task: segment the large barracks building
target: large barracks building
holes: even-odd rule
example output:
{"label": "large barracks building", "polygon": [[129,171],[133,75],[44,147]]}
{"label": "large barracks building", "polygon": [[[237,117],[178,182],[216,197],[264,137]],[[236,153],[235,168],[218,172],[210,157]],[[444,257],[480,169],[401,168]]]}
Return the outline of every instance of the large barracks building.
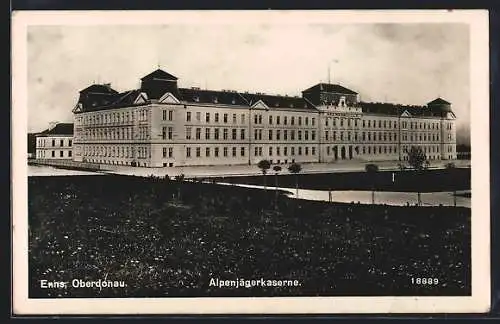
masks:
{"label": "large barracks building", "polygon": [[273,164],[306,163],[321,163],[345,160],[371,161],[394,160],[404,161],[408,159],[407,151],[413,146],[422,146],[429,160],[445,160],[456,159],[456,141],[455,118],[450,103],[440,98],[421,106],[408,106],[383,103],[371,103],[361,102],[358,93],[337,84],[320,83],[303,91],[301,97],[269,95],[261,93],[205,90],[197,88],[180,88],[176,77],[159,69],[141,78],[141,88],[120,93],[111,88],[110,84],[94,84],[80,91],[79,100],[74,109],[74,122],[73,157],[76,161],[145,167],[166,167],[212,165],[231,165],[254,164],[263,159],[271,160]]}

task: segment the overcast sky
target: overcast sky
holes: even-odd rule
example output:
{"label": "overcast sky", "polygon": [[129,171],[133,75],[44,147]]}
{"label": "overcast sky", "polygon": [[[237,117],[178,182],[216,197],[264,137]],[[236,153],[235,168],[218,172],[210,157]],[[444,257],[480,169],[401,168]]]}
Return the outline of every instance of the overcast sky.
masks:
{"label": "overcast sky", "polygon": [[141,77],[160,67],[179,78],[179,87],[195,86],[212,89],[227,89],[275,94],[300,95],[301,91],[317,83],[328,81],[328,64],[332,65],[330,76],[333,83],[339,83],[358,92],[364,101],[387,101],[397,103],[422,105],[440,96],[451,102],[460,126],[469,124],[469,30],[466,24],[364,24],[337,25],[295,23],[288,25],[270,23],[265,25],[202,25],[126,26],[31,26],[28,30],[28,131],[33,132],[44,130],[51,121],[72,122],[72,110],[78,98],[78,91],[95,82],[109,82],[118,92],[138,88]]}

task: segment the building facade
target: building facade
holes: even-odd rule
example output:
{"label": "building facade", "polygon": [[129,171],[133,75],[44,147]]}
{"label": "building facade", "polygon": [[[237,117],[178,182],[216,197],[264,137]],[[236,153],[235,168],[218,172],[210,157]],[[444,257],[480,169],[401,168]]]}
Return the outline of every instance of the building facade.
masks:
{"label": "building facade", "polygon": [[77,104],[74,109],[74,161],[146,167],[160,167],[257,164],[261,159],[269,159],[273,164],[304,163],[321,163],[345,160],[375,161],[388,160],[404,161],[408,159],[407,151],[413,146],[422,146],[429,160],[443,160],[456,159],[455,117],[449,102],[439,98],[423,106],[407,106],[382,103],[360,102],[358,93],[336,84],[320,83],[302,92],[302,96],[281,96],[247,92],[203,90],[198,88],[178,88],[176,77],[159,69],[141,79],[141,88],[120,93],[107,84],[94,84],[82,90]]}
{"label": "building facade", "polygon": [[36,134],[36,147],[35,151],[36,159],[49,160],[73,160],[73,124],[69,123],[59,123],[50,127],[46,130],[40,133]]}

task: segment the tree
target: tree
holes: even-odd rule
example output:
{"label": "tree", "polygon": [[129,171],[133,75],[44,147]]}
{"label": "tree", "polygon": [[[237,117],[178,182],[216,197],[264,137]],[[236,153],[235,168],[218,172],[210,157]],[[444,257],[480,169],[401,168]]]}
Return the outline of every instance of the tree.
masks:
{"label": "tree", "polygon": [[174,177],[175,181],[178,182],[177,187],[177,199],[181,200],[181,189],[182,183],[185,179],[185,175],[183,174],[179,174]]}
{"label": "tree", "polygon": [[[456,165],[452,162],[450,162],[445,165],[445,168],[450,171],[456,168]],[[457,194],[455,188],[454,188],[453,193],[453,197],[454,205],[456,208],[457,200]]]}
{"label": "tree", "polygon": [[277,165],[276,164],[273,168],[273,170],[275,173],[275,179],[276,195],[276,199],[275,204],[277,207],[278,199],[278,176],[277,178],[278,173],[282,170],[281,166]]}
{"label": "tree", "polygon": [[271,165],[270,161],[265,159],[260,161],[259,161],[257,165],[258,167],[261,171],[264,176],[264,190],[266,190],[266,175],[268,170],[270,169]]}
{"label": "tree", "polygon": [[375,176],[379,169],[378,165],[374,164],[366,164],[365,166],[365,170],[369,175],[372,180],[372,204],[375,204]]}
{"label": "tree", "polygon": [[[415,170],[418,175],[425,169],[425,164],[427,160],[426,154],[422,148],[423,147],[417,146],[412,146],[409,151],[408,154],[408,162],[411,167]],[[417,203],[420,207],[422,203],[421,200],[421,194],[419,189],[417,189],[418,201]]]}
{"label": "tree", "polygon": [[296,198],[298,198],[298,174],[301,172],[302,168],[300,164],[294,162],[288,167],[288,171],[291,173],[295,174],[296,192]]}

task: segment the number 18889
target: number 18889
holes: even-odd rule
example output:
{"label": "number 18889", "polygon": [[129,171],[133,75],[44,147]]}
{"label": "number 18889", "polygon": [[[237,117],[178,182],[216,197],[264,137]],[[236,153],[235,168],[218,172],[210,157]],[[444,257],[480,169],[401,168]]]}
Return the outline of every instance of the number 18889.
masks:
{"label": "number 18889", "polygon": [[412,277],[411,279],[411,283],[413,284],[420,285],[436,285],[439,283],[439,279],[437,278],[421,278],[417,277],[417,278]]}

